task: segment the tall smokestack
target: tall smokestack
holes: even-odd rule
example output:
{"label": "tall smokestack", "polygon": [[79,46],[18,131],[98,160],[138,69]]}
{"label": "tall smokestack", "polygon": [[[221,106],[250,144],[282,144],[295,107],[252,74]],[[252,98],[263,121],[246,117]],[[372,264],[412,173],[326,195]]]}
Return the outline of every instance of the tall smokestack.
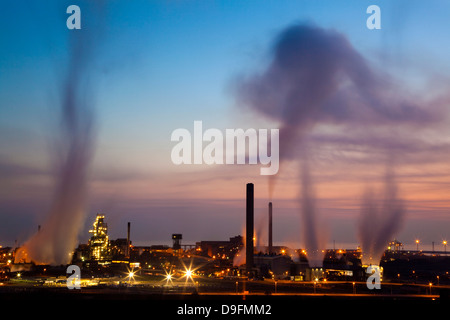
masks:
{"label": "tall smokestack", "polygon": [[248,183],[246,189],[246,271],[248,274],[251,273],[253,265],[254,245],[253,236],[254,238],[254,187],[253,183]]}
{"label": "tall smokestack", "polygon": [[272,233],[272,202],[269,202],[268,208],[269,210],[268,215],[269,213],[268,234],[268,253],[271,254],[273,250]]}
{"label": "tall smokestack", "polygon": [[127,242],[126,255],[129,259],[130,255],[130,222],[128,222],[127,227]]}

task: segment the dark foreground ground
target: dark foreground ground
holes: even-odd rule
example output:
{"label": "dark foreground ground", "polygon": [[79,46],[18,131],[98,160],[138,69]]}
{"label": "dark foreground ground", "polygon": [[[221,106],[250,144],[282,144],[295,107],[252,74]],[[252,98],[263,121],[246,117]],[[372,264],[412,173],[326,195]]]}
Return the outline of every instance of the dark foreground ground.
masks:
{"label": "dark foreground ground", "polygon": [[[412,317],[417,318],[418,312],[425,311],[428,316],[450,313],[450,302],[448,289],[437,290],[431,294],[417,294],[363,293],[327,292],[255,292],[247,294],[232,292],[196,292],[195,287],[181,292],[156,292],[154,288],[136,287],[110,288],[85,288],[70,290],[64,287],[8,286],[0,286],[0,303],[5,309],[14,304],[15,313],[21,318],[40,315],[56,318],[69,314],[78,317],[91,319],[98,316],[105,319],[109,317],[116,318],[125,311],[125,316],[139,316],[145,319],[155,318],[180,319],[230,319],[262,319],[305,318],[307,312],[311,317],[311,312],[321,318],[361,318],[374,317],[390,319]],[[209,314],[205,313],[205,308],[209,308]]]}

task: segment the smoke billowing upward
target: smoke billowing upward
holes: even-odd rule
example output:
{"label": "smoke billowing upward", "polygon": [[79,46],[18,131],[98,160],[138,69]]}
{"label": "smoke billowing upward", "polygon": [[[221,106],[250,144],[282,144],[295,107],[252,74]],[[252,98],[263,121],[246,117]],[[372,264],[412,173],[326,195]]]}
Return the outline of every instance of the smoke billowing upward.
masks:
{"label": "smoke billowing upward", "polygon": [[307,253],[308,262],[310,267],[321,267],[323,263],[323,259],[324,253],[321,251],[325,249],[326,240],[323,226],[319,230],[319,225],[320,223],[315,201],[314,185],[311,176],[307,160],[303,158],[302,165],[301,179],[302,181],[302,196],[301,200],[302,206],[302,221],[303,227],[302,231],[303,239]]}
{"label": "smoke billowing upward", "polygon": [[[350,127],[357,126],[391,124],[400,122],[412,124],[436,119],[436,116],[419,108],[414,99],[402,94],[390,80],[388,76],[376,73],[366,60],[351,44],[344,35],[333,30],[327,30],[316,26],[304,24],[295,24],[281,31],[274,41],[270,53],[270,61],[266,68],[259,73],[244,77],[239,82],[236,90],[239,102],[267,118],[278,123],[280,127],[280,172],[282,172],[283,162],[293,156],[294,146],[304,140],[305,136],[311,132],[315,125],[324,123],[346,125]],[[277,177],[269,177],[269,190],[271,198]]]}
{"label": "smoke billowing upward", "polygon": [[381,258],[389,241],[392,240],[395,234],[400,228],[403,222],[405,214],[405,208],[403,202],[399,197],[393,169],[389,166],[387,169],[384,186],[384,199],[378,200],[382,198],[375,194],[373,190],[367,189],[363,197],[361,212],[359,223],[359,236],[361,243],[363,254],[362,259],[362,263],[367,265],[374,264],[378,265]]}
{"label": "smoke billowing upward", "polygon": [[60,117],[61,115],[60,132],[56,135],[59,139],[54,145],[55,149],[52,153],[55,157],[52,162],[55,166],[55,182],[53,199],[46,219],[39,231],[30,238],[19,251],[16,257],[16,262],[29,261],[40,264],[65,264],[71,261],[71,253],[77,245],[79,233],[84,223],[88,192],[88,179],[94,144],[94,123],[92,107],[92,93],[87,90],[93,87],[88,83],[91,69],[92,47],[93,42],[92,31],[76,30],[69,33],[70,39],[68,65],[62,80]]}
{"label": "smoke billowing upward", "polygon": [[[307,24],[294,24],[281,31],[274,40],[269,53],[269,62],[261,71],[241,78],[236,89],[239,104],[278,124],[280,131],[280,170],[278,175],[269,177],[269,197],[272,198],[277,176],[282,173],[286,160],[292,160],[300,154],[306,158],[312,154],[314,145],[305,143],[317,126],[325,124],[355,138],[359,144],[371,148],[370,141],[377,141],[377,135],[386,128],[394,129],[407,128],[411,131],[439,121],[443,118],[444,102],[449,100],[447,96],[433,98],[432,104],[422,96],[415,96],[407,92],[387,74],[373,68],[366,58],[355,49],[345,36],[337,31]],[[378,208],[373,197],[369,192],[365,198],[361,228],[364,235],[363,246],[369,251],[370,255],[378,258],[379,253],[396,230],[403,216],[403,207],[397,198],[394,178],[389,174],[386,180],[385,200],[382,208]],[[321,263],[321,257],[311,257],[311,252],[318,253],[322,245],[323,227],[319,228],[312,190],[313,186],[308,170],[308,166],[304,163],[301,171],[299,184],[302,188],[302,216],[304,227],[304,239],[309,258],[313,264]],[[369,223],[374,215],[379,216],[376,228],[370,228]],[[365,137],[370,136],[366,141],[359,136],[357,132],[364,132]]]}

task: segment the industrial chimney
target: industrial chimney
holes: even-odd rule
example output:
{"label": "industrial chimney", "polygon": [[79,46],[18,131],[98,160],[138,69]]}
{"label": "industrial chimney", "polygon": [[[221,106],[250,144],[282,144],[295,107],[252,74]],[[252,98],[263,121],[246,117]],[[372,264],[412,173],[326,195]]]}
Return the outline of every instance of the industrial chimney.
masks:
{"label": "industrial chimney", "polygon": [[272,202],[269,202],[268,209],[268,219],[269,217],[268,225],[268,253],[271,254],[273,250],[273,244],[272,239],[273,241],[272,234]]}
{"label": "industrial chimney", "polygon": [[129,258],[130,256],[130,222],[128,222],[127,227],[127,240],[126,257]]}
{"label": "industrial chimney", "polygon": [[253,183],[248,183],[246,187],[246,270],[247,274],[251,273],[253,266],[254,244],[253,237],[254,239],[254,187]]}

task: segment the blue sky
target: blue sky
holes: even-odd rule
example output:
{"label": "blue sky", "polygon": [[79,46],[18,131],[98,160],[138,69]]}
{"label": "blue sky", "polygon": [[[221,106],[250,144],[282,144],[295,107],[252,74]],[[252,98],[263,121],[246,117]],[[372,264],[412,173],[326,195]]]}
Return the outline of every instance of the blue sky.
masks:
{"label": "blue sky", "polygon": [[[209,216],[212,205],[190,202],[204,194],[211,201],[225,197],[195,185],[198,179],[226,185],[224,189],[231,194],[230,199],[240,199],[236,186],[250,179],[266,183],[251,170],[240,168],[229,177],[229,172],[220,168],[178,168],[170,164],[170,133],[180,127],[191,129],[194,120],[203,120],[206,127],[224,128],[258,124],[252,115],[241,114],[232,91],[233,81],[238,77],[263,69],[270,56],[270,48],[277,34],[288,25],[305,21],[326,29],[333,28],[344,34],[358,51],[377,68],[402,81],[402,85],[412,90],[427,88],[424,95],[436,88],[432,83],[446,81],[449,73],[450,44],[447,40],[450,29],[447,14],[450,10],[450,3],[441,1],[215,1],[106,1],[100,12],[84,1],[19,1],[3,3],[0,15],[0,38],[2,42],[0,57],[0,155],[6,178],[1,187],[3,204],[0,208],[1,221],[12,221],[21,217],[32,217],[25,224],[15,224],[10,234],[0,228],[0,241],[12,243],[12,232],[28,235],[45,214],[46,199],[51,197],[50,148],[57,124],[61,85],[68,59],[68,40],[74,31],[66,29],[67,6],[78,3],[82,12],[82,31],[98,36],[90,68],[92,98],[95,103],[97,146],[93,167],[93,202],[89,217],[97,211],[110,209],[110,219],[120,224],[127,219],[126,213],[142,223],[156,219],[164,225],[162,217],[147,217],[144,212],[161,210],[179,220],[178,211],[184,210],[198,216],[196,223]],[[218,215],[208,221],[231,221],[219,236],[222,240],[242,231],[239,205],[235,203],[218,211]],[[379,5],[382,13],[382,30],[366,29],[366,8],[373,3]],[[346,242],[355,241],[340,221],[330,233]],[[180,202],[174,209],[150,202],[167,198]],[[193,242],[215,235],[199,230],[187,237]],[[433,239],[429,231],[411,228],[405,237],[413,238],[418,233]],[[22,201],[27,194],[37,205],[27,207]],[[163,241],[165,233],[156,231],[152,241]],[[286,204],[284,214],[289,218],[295,205]],[[147,235],[144,227],[136,236],[145,242]],[[290,202],[297,192],[292,192],[282,199]],[[178,188],[179,183],[189,185],[189,191]],[[11,212],[18,201],[17,214],[14,219]],[[170,234],[171,226],[163,226],[163,231]],[[330,217],[339,220],[342,216],[330,213]],[[121,204],[111,205],[112,197]],[[227,220],[227,212],[233,212],[231,219]],[[449,225],[448,217],[440,220]],[[174,222],[180,229],[184,224]],[[181,233],[190,231],[172,230]]]}
{"label": "blue sky", "polygon": [[[186,115],[192,120],[197,116],[205,117],[205,111],[227,109],[233,100],[226,92],[227,83],[237,73],[244,72],[261,63],[270,40],[279,30],[296,21],[309,21],[326,28],[335,28],[344,33],[362,53],[391,55],[392,59],[402,60],[406,54],[408,59],[429,60],[431,54],[434,60],[445,60],[450,45],[444,40],[449,28],[446,22],[448,5],[443,2],[435,2],[431,5],[415,1],[377,2],[382,9],[382,30],[370,31],[365,28],[365,9],[371,1],[136,1],[128,3],[122,1],[109,1],[103,10],[105,24],[98,50],[99,68],[103,73],[99,81],[107,94],[99,93],[100,99],[105,99],[105,103],[97,105],[99,111],[114,117],[122,117],[124,101],[144,112],[184,119]],[[33,117],[20,117],[20,111],[25,109],[27,114],[37,112],[48,103],[47,99],[58,76],[57,71],[64,62],[67,37],[70,33],[65,27],[67,1],[47,2],[45,6],[32,1],[28,4],[19,2],[7,4],[3,11],[1,26],[4,46],[0,58],[3,76],[1,85],[3,102],[7,103],[14,100],[15,93],[20,89],[28,93],[16,105],[16,111],[2,112],[2,119],[15,116],[14,121],[30,121]],[[84,28],[90,28],[89,8],[82,11]],[[36,103],[36,97],[41,106],[30,107],[27,98]],[[99,19],[98,14],[94,13],[92,19]],[[172,115],[175,108],[177,115]]]}

